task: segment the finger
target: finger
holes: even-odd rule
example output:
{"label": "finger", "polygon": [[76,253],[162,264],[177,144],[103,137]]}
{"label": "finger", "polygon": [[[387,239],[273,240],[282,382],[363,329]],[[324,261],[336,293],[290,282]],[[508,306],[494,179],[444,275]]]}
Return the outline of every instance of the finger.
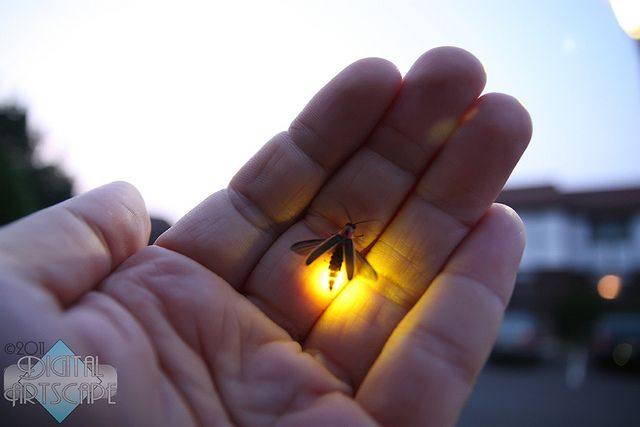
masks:
{"label": "finger", "polygon": [[401,210],[377,242],[370,255],[371,260],[383,266],[385,275],[395,286],[385,286],[387,295],[401,305],[411,306],[423,292],[425,287],[442,267],[446,259],[463,238],[494,202],[519,159],[524,152],[531,137],[532,128],[529,114],[516,99],[506,95],[493,93],[482,96],[477,102],[470,117],[456,132],[421,179]]}
{"label": "finger", "polygon": [[461,49],[446,47],[428,51],[418,59],[404,79],[402,90],[393,105],[371,135],[366,146],[354,154],[349,161],[323,189],[310,207],[306,220],[314,230],[323,230],[323,218],[341,226],[345,223],[345,216],[351,214],[353,221],[375,220],[367,224],[365,238],[362,244],[366,247],[375,237],[394,213],[452,133],[465,118],[466,114],[482,91],[486,80],[482,65],[473,55]]}
{"label": "finger", "polygon": [[[321,353],[328,361],[334,361],[336,373],[344,375],[354,384],[359,384],[395,326],[421,296],[454,250],[495,199],[514,166],[526,147],[531,134],[531,124],[527,113],[517,101],[504,95],[490,94],[478,99],[473,115],[454,133],[399,212],[369,252],[368,261],[379,270],[380,277],[377,282],[352,282],[347,289],[336,298],[316,324],[305,345]],[[358,319],[348,327],[340,326],[347,318]]]}
{"label": "finger", "polygon": [[401,78],[393,65],[380,59],[364,59],[353,64],[338,75],[316,95],[290,127],[289,131],[276,136],[249,161],[233,179],[227,190],[216,193],[187,215],[158,239],[158,244],[194,259],[218,274],[235,287],[242,283],[257,261],[282,230],[304,210],[328,177],[364,140],[386,110],[400,86]]}
{"label": "finger", "polygon": [[394,331],[359,390],[356,397],[366,410],[384,425],[424,425],[445,426],[454,424],[476,378],[488,355],[497,334],[503,313],[511,294],[524,244],[524,231],[521,221],[511,209],[501,205],[495,205],[462,244],[442,272]]}
{"label": "finger", "polygon": [[477,59],[461,49],[443,48],[429,51],[420,58],[405,77],[401,91],[389,111],[373,132],[368,145],[357,151],[326,185],[313,202],[303,224],[293,227],[262,259],[244,290],[273,318],[281,320],[281,325],[296,337],[305,336],[331,298],[318,298],[309,287],[308,281],[296,270],[301,261],[287,249],[293,242],[314,237],[325,237],[334,230],[326,223],[345,224],[348,214],[355,216],[351,220],[376,220],[362,225],[365,235],[360,247],[366,246],[389,220],[412,189],[421,172],[440,148],[446,136],[442,129],[442,123],[458,123],[483,89],[484,73]]}
{"label": "finger", "polygon": [[69,304],[91,289],[128,257],[146,245],[150,231],[150,222],[143,200],[135,188],[128,183],[119,182],[104,186],[19,220],[0,229],[0,263],[4,275],[18,280],[3,280],[3,291],[9,292],[5,286],[27,286],[34,284],[52,294],[63,305]]}

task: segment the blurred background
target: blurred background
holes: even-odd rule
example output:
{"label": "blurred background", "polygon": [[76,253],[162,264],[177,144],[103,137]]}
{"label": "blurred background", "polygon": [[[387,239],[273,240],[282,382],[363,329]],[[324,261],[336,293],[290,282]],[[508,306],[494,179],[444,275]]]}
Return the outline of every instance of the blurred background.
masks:
{"label": "blurred background", "polygon": [[484,63],[488,76],[487,90],[514,94],[530,112],[534,122],[533,141],[499,199],[519,211],[528,230],[528,242],[516,290],[493,354],[459,422],[460,426],[557,425],[640,425],[640,143],[640,0],[443,1],[253,1],[217,2],[111,1],[107,2],[4,0],[0,3],[0,225],[76,194],[114,180],[126,180],[140,188],[159,233],[211,193],[225,187],[236,170],[272,136],[283,129],[321,86],[347,65],[360,57],[377,56],[392,60],[404,74],[421,53],[439,45],[456,45],[471,51]]}

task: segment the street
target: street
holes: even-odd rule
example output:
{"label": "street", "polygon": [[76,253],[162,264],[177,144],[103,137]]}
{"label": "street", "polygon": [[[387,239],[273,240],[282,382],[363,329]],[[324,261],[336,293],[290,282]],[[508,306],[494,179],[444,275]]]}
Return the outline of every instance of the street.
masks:
{"label": "street", "polygon": [[500,364],[490,362],[478,379],[477,385],[464,410],[458,424],[459,427],[483,426],[615,426],[640,426],[640,372],[626,372],[613,369],[588,369],[583,383],[572,390],[566,384],[566,365],[559,362],[550,362],[536,365]]}

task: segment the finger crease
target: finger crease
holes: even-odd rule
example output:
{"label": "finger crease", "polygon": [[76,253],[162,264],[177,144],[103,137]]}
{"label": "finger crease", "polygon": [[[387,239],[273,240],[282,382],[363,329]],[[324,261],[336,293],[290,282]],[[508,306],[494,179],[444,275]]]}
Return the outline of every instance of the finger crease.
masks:
{"label": "finger crease", "polygon": [[439,212],[454,220],[462,230],[469,231],[475,224],[478,220],[472,220],[453,213],[445,207],[444,199],[431,194],[427,192],[427,194],[422,194],[421,192],[415,191],[413,194],[417,201],[424,203],[432,207]]}
{"label": "finger crease", "polygon": [[[422,142],[410,136],[404,131],[388,122],[384,122],[379,126],[383,129],[387,129],[398,136],[403,140],[416,147],[420,152],[423,156],[424,159],[430,157],[429,152],[423,145]],[[413,176],[415,176],[414,172],[408,169],[397,163],[392,161],[395,164],[402,169],[408,172]]]}
{"label": "finger crease", "polygon": [[[227,190],[229,195],[229,199],[234,210],[245,220],[252,226],[257,229],[270,235],[270,237],[274,238],[278,236],[281,228],[277,226],[277,222],[262,210],[258,204],[240,190],[234,188],[230,185]],[[247,211],[251,211],[253,215],[248,214]]]}
{"label": "finger crease", "polygon": [[454,271],[446,271],[440,276],[446,278],[447,282],[458,283],[463,283],[468,286],[483,289],[489,297],[492,300],[499,305],[500,311],[504,311],[508,304],[508,298],[500,293],[494,288],[483,281],[475,279],[466,273]]}
{"label": "finger crease", "polygon": [[430,328],[428,324],[420,323],[408,335],[409,339],[413,340],[416,344],[415,348],[423,353],[427,358],[431,358],[436,360],[448,367],[451,374],[457,377],[469,388],[473,385],[478,371],[473,364],[468,362],[468,352],[463,349],[461,345],[446,334],[440,331],[436,328]]}
{"label": "finger crease", "polygon": [[329,148],[330,146],[329,142],[323,137],[311,126],[307,124],[301,119],[299,117],[294,120],[287,132],[288,139],[308,158],[314,163],[321,167],[324,172],[327,176],[331,173],[331,169],[330,165],[326,165],[304,148],[296,139],[293,135],[293,132],[297,131],[306,134],[315,140],[313,145]]}

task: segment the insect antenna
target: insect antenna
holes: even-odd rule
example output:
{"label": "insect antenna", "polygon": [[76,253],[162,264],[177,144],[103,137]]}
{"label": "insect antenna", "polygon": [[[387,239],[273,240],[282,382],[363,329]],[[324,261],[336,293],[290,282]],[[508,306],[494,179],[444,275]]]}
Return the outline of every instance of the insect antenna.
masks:
{"label": "insect antenna", "polygon": [[349,211],[346,206],[346,205],[343,204],[342,201],[338,200],[338,203],[342,206],[344,210],[347,215],[349,222],[349,223],[353,223],[352,218]]}
{"label": "insect antenna", "polygon": [[377,220],[363,220],[365,221],[352,222],[352,224],[356,225],[370,222],[380,222]]}

